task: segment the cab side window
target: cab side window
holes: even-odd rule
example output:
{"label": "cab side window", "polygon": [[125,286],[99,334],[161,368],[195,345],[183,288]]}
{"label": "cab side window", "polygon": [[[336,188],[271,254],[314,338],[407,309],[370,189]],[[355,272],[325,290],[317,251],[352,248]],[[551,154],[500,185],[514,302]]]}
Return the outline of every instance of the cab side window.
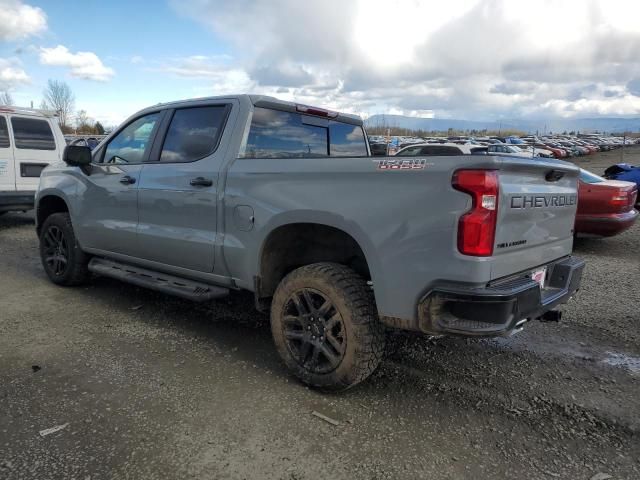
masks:
{"label": "cab side window", "polygon": [[160,157],[160,162],[189,162],[198,160],[211,154],[216,148],[228,110],[225,105],[185,108],[176,110],[171,121],[164,143]]}
{"label": "cab side window", "polygon": [[143,162],[151,146],[152,135],[155,130],[161,115],[158,111],[136,119],[129,124],[112,139],[107,146],[102,161],[104,163],[127,164],[133,164]]}
{"label": "cab side window", "polygon": [[0,148],[10,148],[10,142],[7,123],[6,118],[0,115]]}

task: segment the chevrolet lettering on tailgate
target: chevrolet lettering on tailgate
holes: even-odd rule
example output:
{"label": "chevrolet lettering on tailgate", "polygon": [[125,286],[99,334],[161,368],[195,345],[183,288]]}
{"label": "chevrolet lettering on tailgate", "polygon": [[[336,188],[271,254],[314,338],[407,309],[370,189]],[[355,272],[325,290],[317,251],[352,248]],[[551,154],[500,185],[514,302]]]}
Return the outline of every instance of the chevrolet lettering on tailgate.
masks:
{"label": "chevrolet lettering on tailgate", "polygon": [[512,196],[510,206],[515,209],[536,208],[561,207],[566,207],[575,205],[577,201],[577,195],[551,195],[547,196],[541,195],[518,195],[516,196]]}

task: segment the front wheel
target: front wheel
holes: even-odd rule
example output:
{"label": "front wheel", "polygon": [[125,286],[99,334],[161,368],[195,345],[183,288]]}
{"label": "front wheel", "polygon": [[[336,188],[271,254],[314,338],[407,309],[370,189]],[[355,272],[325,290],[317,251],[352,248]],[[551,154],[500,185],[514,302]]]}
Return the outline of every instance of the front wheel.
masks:
{"label": "front wheel", "polygon": [[88,263],[88,256],[81,250],[74,233],[69,213],[55,213],[46,218],[40,231],[40,253],[42,264],[50,280],[59,285],[69,286],[83,284],[89,278]]}
{"label": "front wheel", "polygon": [[372,291],[366,281],[352,270],[342,265],[330,263],[318,263],[299,268],[286,276],[278,287],[272,300],[271,319],[272,333],[278,352],[290,370],[306,384],[320,389],[337,391],[346,389],[366,379],[379,365],[384,351],[385,341],[385,331],[378,319]]}

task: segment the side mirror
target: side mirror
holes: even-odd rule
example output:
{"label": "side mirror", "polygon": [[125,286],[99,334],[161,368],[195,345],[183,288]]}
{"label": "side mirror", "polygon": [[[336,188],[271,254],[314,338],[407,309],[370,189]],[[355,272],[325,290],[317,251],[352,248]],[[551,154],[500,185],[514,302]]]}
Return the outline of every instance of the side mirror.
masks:
{"label": "side mirror", "polygon": [[91,148],[84,146],[73,145],[69,145],[65,147],[63,155],[63,161],[70,166],[78,166],[80,167],[89,165],[92,160]]}

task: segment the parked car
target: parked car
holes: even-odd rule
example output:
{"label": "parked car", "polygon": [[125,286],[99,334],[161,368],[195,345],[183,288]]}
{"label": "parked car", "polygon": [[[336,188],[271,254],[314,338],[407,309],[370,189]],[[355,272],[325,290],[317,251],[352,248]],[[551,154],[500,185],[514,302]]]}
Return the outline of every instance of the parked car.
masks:
{"label": "parked car", "polygon": [[616,180],[608,180],[581,168],[579,179],[578,208],[575,226],[575,230],[577,235],[600,236],[606,237],[616,235],[630,228],[636,221],[638,214],[634,207],[637,198],[638,188],[634,183]]}
{"label": "parked car", "polygon": [[88,138],[78,138],[70,142],[69,145],[84,146],[89,147],[92,151],[99,143],[99,142],[96,138],[90,137]]}
{"label": "parked car", "polygon": [[489,155],[508,156],[526,158],[531,158],[537,155],[530,152],[524,151],[518,146],[509,144],[495,143],[497,144],[492,144],[487,147],[487,152]]}
{"label": "parked car", "polygon": [[42,170],[52,163],[61,159],[63,150],[66,144],[64,137],[59,127],[57,116],[52,112],[14,107],[4,107],[0,108],[0,214],[10,211],[25,211],[33,208],[35,191],[37,187]]}
{"label": "parked car", "polygon": [[403,148],[396,153],[396,156],[448,156],[457,155],[480,154],[487,154],[487,146],[468,144],[442,143],[444,144],[424,144],[413,145]]}
{"label": "parked car", "polygon": [[[239,288],[253,292],[257,309],[271,312],[271,331],[278,352],[289,369],[306,384],[323,389],[342,390],[363,381],[377,368],[385,350],[385,327],[419,333],[493,337],[513,334],[533,319],[559,320],[556,307],[570,298],[579,288],[584,262],[571,256],[577,199],[578,167],[553,160],[527,161],[517,158],[465,155],[443,157],[430,164],[425,158],[370,157],[361,118],[262,96],[240,95],[158,104],[134,114],[91,152],[87,147],[67,146],[63,162],[44,170],[38,190],[36,224],[43,267],[52,283],[68,286],[82,284],[91,272],[200,302],[220,298]],[[552,172],[554,181],[544,180]]]}
{"label": "parked car", "polygon": [[558,143],[563,147],[568,149],[572,152],[572,156],[583,156],[589,153],[589,150],[583,147],[580,147],[570,142],[566,141],[562,141]]}
{"label": "parked car", "polygon": [[[607,168],[604,173],[605,178],[612,180],[620,180],[635,183],[638,189],[640,190],[640,167],[624,163],[619,164]],[[637,200],[636,208],[640,208],[640,196]]]}
{"label": "parked car", "polygon": [[592,143],[587,142],[579,140],[575,142],[579,144],[578,145],[582,146],[586,148],[591,152],[589,153],[596,153],[600,151],[600,148],[596,145]]}
{"label": "parked car", "polygon": [[589,155],[595,152],[592,152],[592,150],[582,145],[573,142],[573,145],[579,150],[582,155]]}
{"label": "parked car", "polygon": [[541,146],[546,147],[553,150],[558,152],[560,156],[556,158],[564,158],[571,157],[572,153],[567,147],[563,146],[558,143],[548,139],[543,139],[540,144]]}
{"label": "parked car", "polygon": [[385,143],[378,142],[374,142],[369,144],[371,153],[374,156],[385,156],[387,155],[388,145]]}
{"label": "parked car", "polygon": [[566,158],[567,156],[567,151],[561,148],[554,147],[550,145],[542,143],[534,143],[536,144],[532,144],[537,148],[541,149],[545,149],[551,152],[554,157],[559,159]]}
{"label": "parked car", "polygon": [[556,158],[552,151],[545,148],[537,147],[533,145],[527,144],[518,144],[517,147],[522,151],[528,154],[529,157]]}

